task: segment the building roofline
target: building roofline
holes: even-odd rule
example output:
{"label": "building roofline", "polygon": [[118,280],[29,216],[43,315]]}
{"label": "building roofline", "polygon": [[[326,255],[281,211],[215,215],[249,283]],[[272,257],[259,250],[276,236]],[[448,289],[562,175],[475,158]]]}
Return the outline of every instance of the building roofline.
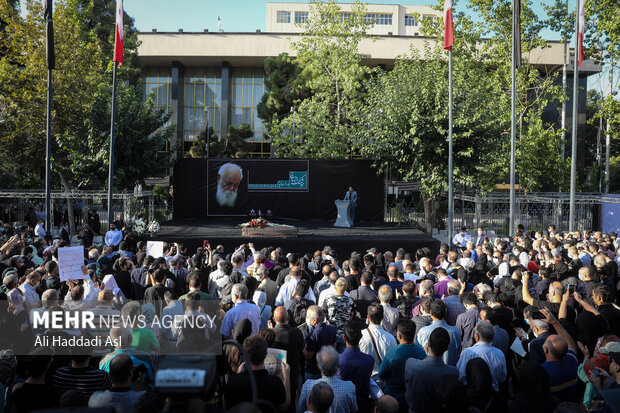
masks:
{"label": "building roofline", "polygon": [[[247,32],[229,32],[225,31],[221,32],[213,31],[155,31],[139,31],[138,35],[156,35],[160,34],[171,35],[183,35],[187,34],[196,35],[200,34],[203,35],[257,35],[255,36],[263,35],[300,36],[304,33],[296,32],[270,32],[259,30],[261,31]],[[368,37],[391,38],[389,37],[401,38],[424,39],[436,39],[436,38],[420,35],[399,35],[367,34]],[[549,43],[558,44],[563,44],[562,40],[552,40],[542,39]],[[569,44],[569,49],[574,51],[574,47]],[[489,40],[489,38],[484,38],[481,40]]]}

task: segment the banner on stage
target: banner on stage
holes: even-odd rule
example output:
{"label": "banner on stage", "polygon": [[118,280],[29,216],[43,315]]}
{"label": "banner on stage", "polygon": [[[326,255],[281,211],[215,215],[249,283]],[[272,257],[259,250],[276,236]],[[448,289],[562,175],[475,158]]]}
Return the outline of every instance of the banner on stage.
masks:
{"label": "banner on stage", "polygon": [[84,266],[84,246],[77,246],[75,247],[64,247],[58,249],[58,263],[60,278],[61,281],[83,279],[84,275],[82,271],[82,266]]}
{"label": "banner on stage", "polygon": [[151,256],[154,258],[158,258],[163,256],[164,242],[162,241],[147,241],[147,245],[146,252],[147,256]]}

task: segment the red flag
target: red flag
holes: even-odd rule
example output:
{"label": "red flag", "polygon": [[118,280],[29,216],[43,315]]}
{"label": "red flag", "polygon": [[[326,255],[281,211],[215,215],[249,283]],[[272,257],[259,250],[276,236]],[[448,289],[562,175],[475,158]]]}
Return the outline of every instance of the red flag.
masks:
{"label": "red flag", "polygon": [[583,39],[584,35],[585,17],[585,12],[584,8],[585,4],[585,0],[579,0],[579,21],[578,44],[578,66],[582,68],[584,54],[583,51]]}
{"label": "red flag", "polygon": [[444,5],[444,23],[445,27],[444,44],[444,50],[451,50],[454,43],[453,17],[452,12],[452,0],[445,0]]}
{"label": "red flag", "polygon": [[123,61],[123,7],[122,0],[117,0],[116,15],[116,23],[115,38],[114,53],[113,62],[119,62],[119,65],[122,65]]}

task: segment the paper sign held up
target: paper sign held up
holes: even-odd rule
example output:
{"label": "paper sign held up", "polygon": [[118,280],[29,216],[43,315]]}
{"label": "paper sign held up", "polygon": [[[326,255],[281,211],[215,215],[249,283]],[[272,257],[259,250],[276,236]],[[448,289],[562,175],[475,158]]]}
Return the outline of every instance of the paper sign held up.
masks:
{"label": "paper sign held up", "polygon": [[164,242],[162,241],[147,241],[146,254],[151,256],[154,258],[158,258],[163,256]]}
{"label": "paper sign held up", "polygon": [[82,267],[84,264],[84,246],[77,246],[75,247],[64,247],[58,249],[58,262],[60,278],[61,281],[79,279],[83,279]]}

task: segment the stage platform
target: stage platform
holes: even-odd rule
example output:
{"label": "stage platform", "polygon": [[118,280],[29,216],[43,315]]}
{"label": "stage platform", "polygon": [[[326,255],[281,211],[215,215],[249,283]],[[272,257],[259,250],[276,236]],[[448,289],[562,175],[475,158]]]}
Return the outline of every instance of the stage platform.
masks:
{"label": "stage platform", "polygon": [[220,243],[225,247],[225,252],[230,253],[243,243],[253,242],[258,250],[267,246],[281,247],[287,252],[305,253],[320,250],[327,244],[336,250],[340,258],[347,257],[354,251],[364,253],[373,246],[380,251],[390,250],[394,253],[400,247],[413,254],[418,248],[429,247],[436,254],[439,249],[440,242],[418,230],[389,223],[362,223],[353,228],[334,228],[333,222],[319,221],[302,221],[279,219],[269,219],[273,222],[298,227],[298,238],[254,238],[242,237],[240,224],[249,220],[242,217],[234,218],[221,218],[173,220],[163,224],[159,233],[152,240],[183,243],[192,252],[202,245],[204,240],[208,240],[213,248]]}

